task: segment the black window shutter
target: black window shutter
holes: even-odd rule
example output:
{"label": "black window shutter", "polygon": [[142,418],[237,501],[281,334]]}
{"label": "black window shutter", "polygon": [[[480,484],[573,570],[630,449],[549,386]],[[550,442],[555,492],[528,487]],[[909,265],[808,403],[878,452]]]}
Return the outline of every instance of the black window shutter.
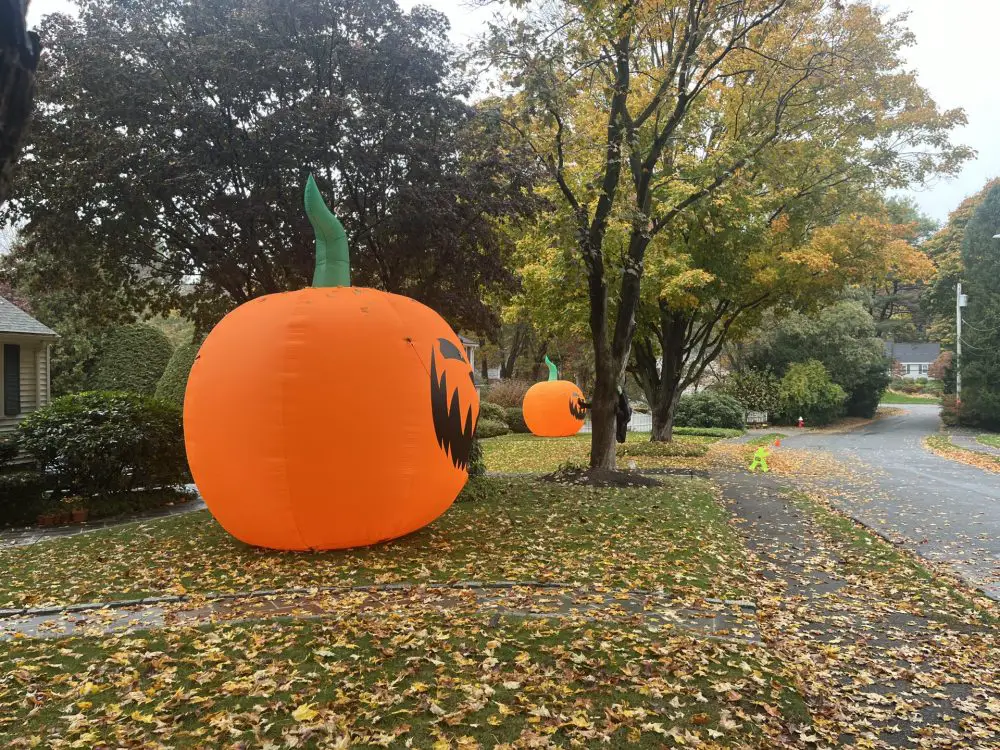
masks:
{"label": "black window shutter", "polygon": [[20,412],[20,346],[13,344],[3,344],[3,375],[4,409],[5,416],[17,416]]}

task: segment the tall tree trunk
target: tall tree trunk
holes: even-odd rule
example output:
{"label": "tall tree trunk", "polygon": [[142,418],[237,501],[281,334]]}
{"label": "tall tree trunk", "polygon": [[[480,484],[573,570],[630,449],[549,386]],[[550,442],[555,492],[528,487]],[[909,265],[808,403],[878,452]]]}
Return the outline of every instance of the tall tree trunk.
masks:
{"label": "tall tree trunk", "polygon": [[547,353],[548,347],[551,340],[549,337],[540,342],[538,349],[533,353],[532,380],[538,381],[541,378],[543,365],[543,360]]}
{"label": "tall tree trunk", "polygon": [[631,370],[642,388],[650,406],[652,421],[651,441],[672,441],[672,433],[677,406],[686,383],[685,374],[690,348],[689,336],[693,320],[690,315],[672,311],[661,305],[659,326],[656,335],[662,360],[657,362],[653,340],[646,336],[636,341],[634,349],[634,358]]}
{"label": "tall tree trunk", "polygon": [[506,359],[501,354],[501,368],[500,375],[501,379],[507,379],[513,377],[517,359],[521,354],[527,342],[530,331],[528,323],[518,323],[514,329],[509,349],[508,348]]}
{"label": "tall tree trunk", "polygon": [[594,392],[591,398],[591,413],[592,431],[590,464],[591,468],[612,470],[616,468],[616,400],[617,396],[616,379],[612,373],[606,371],[603,378],[598,370]]}
{"label": "tall tree trunk", "polygon": [[673,388],[673,392],[669,399],[664,400],[652,407],[652,428],[651,441],[672,441],[672,437],[677,407],[683,390],[677,382]]}

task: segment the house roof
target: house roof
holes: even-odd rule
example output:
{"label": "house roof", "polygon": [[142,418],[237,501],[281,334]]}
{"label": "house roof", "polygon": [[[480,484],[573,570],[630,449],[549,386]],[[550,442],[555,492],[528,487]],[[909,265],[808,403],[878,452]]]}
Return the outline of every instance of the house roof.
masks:
{"label": "house roof", "polygon": [[903,363],[930,363],[936,360],[940,353],[941,348],[939,343],[934,342],[928,343],[912,343],[884,341],[885,351],[893,360]]}
{"label": "house roof", "polygon": [[459,334],[460,342],[465,346],[477,347],[481,344],[479,342],[473,339],[467,337],[463,335]]}
{"label": "house roof", "polygon": [[10,333],[54,337],[58,336],[55,332],[16,306],[5,298],[0,297],[0,333]]}

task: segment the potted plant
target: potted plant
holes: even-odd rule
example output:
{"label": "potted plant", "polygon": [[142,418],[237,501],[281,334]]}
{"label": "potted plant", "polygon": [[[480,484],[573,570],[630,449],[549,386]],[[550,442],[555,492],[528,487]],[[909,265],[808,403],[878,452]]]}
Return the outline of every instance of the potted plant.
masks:
{"label": "potted plant", "polygon": [[89,515],[89,509],[85,506],[83,498],[75,496],[67,499],[71,506],[71,518],[72,522],[77,524],[87,522]]}

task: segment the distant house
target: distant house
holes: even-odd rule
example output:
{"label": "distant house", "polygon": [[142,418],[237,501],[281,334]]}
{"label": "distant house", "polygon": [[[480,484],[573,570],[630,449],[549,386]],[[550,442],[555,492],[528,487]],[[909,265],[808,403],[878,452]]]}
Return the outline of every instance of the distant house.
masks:
{"label": "distant house", "polygon": [[12,431],[25,415],[50,402],[50,349],[57,337],[56,333],[4,298],[0,296],[0,358],[2,370],[0,381],[0,400],[3,406],[3,412],[0,416],[0,434]]}
{"label": "distant house", "polygon": [[932,379],[929,373],[930,365],[940,356],[941,348],[939,343],[909,343],[886,341],[884,343],[886,353],[893,362],[893,372],[900,375],[904,378],[914,379],[922,377]]}
{"label": "distant house", "polygon": [[474,373],[476,372],[475,361],[475,351],[480,346],[479,342],[460,334],[459,337],[465,351],[466,357]]}

